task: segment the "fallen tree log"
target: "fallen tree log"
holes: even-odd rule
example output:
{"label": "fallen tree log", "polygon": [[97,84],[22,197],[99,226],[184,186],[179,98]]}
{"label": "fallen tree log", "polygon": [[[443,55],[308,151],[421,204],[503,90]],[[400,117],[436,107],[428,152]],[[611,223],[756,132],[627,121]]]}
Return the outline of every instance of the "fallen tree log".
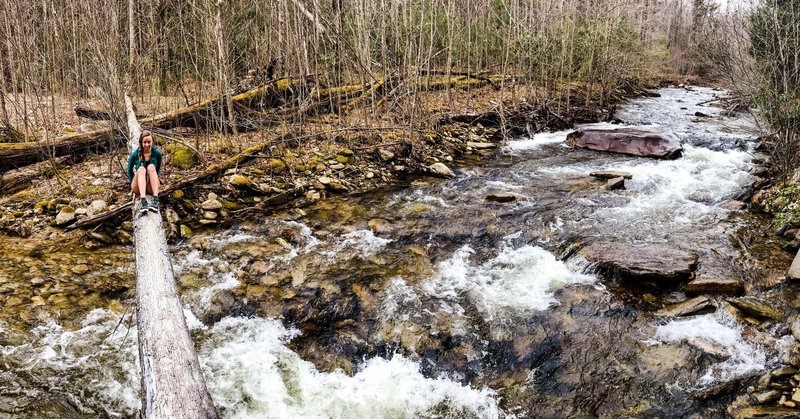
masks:
{"label": "fallen tree log", "polygon": [[74,109],[75,114],[79,117],[96,120],[106,121],[110,121],[112,118],[110,114],[104,111],[98,110],[93,109],[81,106],[76,106]]}
{"label": "fallen tree log", "polygon": [[[124,144],[122,135],[117,136],[112,127],[83,133],[64,136],[48,141],[13,143],[0,143],[0,173],[51,158],[82,153],[92,150],[103,150]],[[140,123],[149,128],[161,128],[166,129],[181,126],[198,127],[208,123],[212,119],[214,107],[221,103],[219,97],[200,101],[190,106],[144,119]],[[306,80],[292,79],[281,79],[240,94],[233,96],[234,103],[241,103],[248,106],[256,102],[278,97],[282,95],[293,95],[294,89],[302,89]]]}
{"label": "fallen tree log", "polygon": [[[134,238],[136,259],[136,283],[137,321],[142,393],[142,418],[219,418],[205,384],[197,355],[189,333],[182,306],[178,296],[160,212],[134,217]],[[133,110],[132,102],[126,93],[125,98],[128,118],[129,146],[131,151],[138,147],[138,139],[141,129]]]}

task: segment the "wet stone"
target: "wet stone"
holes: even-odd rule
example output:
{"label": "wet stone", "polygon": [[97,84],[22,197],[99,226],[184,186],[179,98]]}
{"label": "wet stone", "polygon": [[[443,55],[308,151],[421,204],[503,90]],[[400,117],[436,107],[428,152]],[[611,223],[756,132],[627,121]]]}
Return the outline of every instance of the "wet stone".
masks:
{"label": "wet stone", "polygon": [[780,379],[792,376],[798,373],[798,371],[796,368],[789,366],[782,366],[773,370],[772,370],[770,374],[774,378]]}
{"label": "wet stone", "polygon": [[490,202],[506,203],[515,201],[518,197],[516,195],[509,193],[497,193],[493,194],[487,195],[485,199]]}
{"label": "wet stone", "polygon": [[719,293],[734,294],[742,293],[744,290],[744,286],[741,280],[734,278],[717,278],[709,276],[703,276],[701,275],[686,284],[685,292],[692,294]]}
{"label": "wet stone", "polygon": [[88,272],[89,271],[89,267],[85,264],[80,264],[73,266],[71,269],[72,272],[78,275],[82,275]]}
{"label": "wet stone", "polygon": [[632,179],[632,174],[628,172],[621,171],[607,170],[600,171],[594,171],[589,173],[590,177],[595,177],[601,179],[612,179],[621,177],[625,179]]}
{"label": "wet stone", "polygon": [[656,316],[667,316],[671,317],[686,316],[696,314],[703,312],[713,311],[715,307],[708,298],[704,296],[699,296],[664,308],[656,312]]}
{"label": "wet stone", "polygon": [[606,191],[607,190],[620,190],[625,189],[624,177],[617,177],[608,180],[605,186]]}
{"label": "wet stone", "polygon": [[783,317],[779,311],[770,305],[754,297],[751,297],[734,298],[729,298],[725,300],[738,309],[747,314],[755,317],[776,320],[781,320]]}
{"label": "wet stone", "polygon": [[624,280],[635,281],[673,282],[686,280],[690,278],[697,265],[698,257],[695,253],[658,244],[643,246],[637,246],[614,243],[603,244],[603,243],[590,245],[580,250],[578,254],[591,263],[595,263],[600,271]]}
{"label": "wet stone", "polygon": [[774,402],[778,400],[781,396],[781,392],[777,390],[772,390],[766,392],[754,394],[753,397],[754,401],[758,404],[766,404]]}

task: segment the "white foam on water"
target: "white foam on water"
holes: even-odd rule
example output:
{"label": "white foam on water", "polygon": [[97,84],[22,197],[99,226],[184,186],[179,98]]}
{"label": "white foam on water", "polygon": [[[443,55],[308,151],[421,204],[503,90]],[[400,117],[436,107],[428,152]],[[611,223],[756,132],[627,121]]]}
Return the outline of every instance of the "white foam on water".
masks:
{"label": "white foam on water", "polygon": [[747,171],[750,167],[751,156],[747,152],[735,151],[716,151],[685,145],[683,158],[669,161],[652,161],[634,165],[617,165],[615,169],[633,173],[633,179],[626,180],[626,187],[631,198],[629,203],[621,207],[599,210],[598,215],[602,218],[618,218],[625,223],[634,217],[639,223],[643,220],[657,224],[666,222],[685,224],[698,221],[711,214],[721,214],[726,212],[715,205],[733,197],[754,179]]}
{"label": "white foam on water", "polygon": [[545,310],[555,303],[554,291],[570,284],[590,284],[596,281],[596,277],[571,270],[562,262],[557,260],[554,255],[539,247],[527,245],[516,249],[504,245],[497,256],[481,264],[474,264],[469,260],[475,250],[468,246],[463,246],[449,259],[439,263],[433,277],[421,284],[421,289],[429,295],[448,301],[458,301],[464,296],[490,321],[502,322],[535,311]]}
{"label": "white foam on water", "polygon": [[329,260],[334,260],[343,254],[353,255],[365,259],[375,255],[386,247],[385,246],[393,240],[376,237],[371,230],[358,230],[345,234],[339,242],[333,244],[332,248],[322,252]]}
{"label": "white foam on water", "polygon": [[445,378],[426,378],[419,371],[420,367],[418,363],[398,355],[390,359],[374,358],[365,362],[353,377],[338,370],[330,373],[320,372],[309,362],[303,360],[284,345],[298,332],[285,329],[278,321],[265,319],[229,318],[222,320],[211,329],[211,336],[201,347],[200,358],[206,376],[214,378],[207,383],[214,401],[224,418],[368,418],[465,417],[496,418],[501,416],[495,393],[490,389],[476,389]]}
{"label": "white foam on water", "polygon": [[[203,257],[201,252],[197,250],[193,250],[183,258],[184,259],[174,265],[175,276],[194,270],[202,269],[206,271],[200,276],[205,279],[204,286],[196,290],[192,290],[186,293],[182,296],[187,307],[191,312],[193,317],[196,319],[194,312],[205,312],[209,310],[211,306],[213,298],[218,292],[234,288],[240,284],[235,271],[231,270],[229,263],[218,258],[208,259]],[[190,321],[187,315],[187,323]],[[198,319],[198,323],[203,324]]]}
{"label": "white foam on water", "polygon": [[563,143],[566,139],[566,137],[573,129],[560,131],[535,133],[532,137],[527,137],[507,142],[506,146],[503,147],[503,150],[512,152],[517,151],[528,151],[540,149],[543,145],[552,144],[556,144]]}
{"label": "white foam on water", "polygon": [[77,330],[67,330],[52,320],[31,330],[31,338],[27,343],[14,347],[0,346],[6,369],[21,371],[25,374],[43,380],[36,387],[46,391],[53,391],[64,394],[85,413],[101,411],[110,416],[133,416],[139,409],[140,403],[138,391],[140,385],[139,380],[137,333],[134,325],[129,331],[125,324],[119,324],[121,316],[108,310],[96,309],[90,312]]}
{"label": "white foam on water", "polygon": [[705,386],[718,382],[723,382],[750,372],[763,370],[766,366],[767,358],[765,352],[760,348],[744,339],[742,335],[742,327],[729,312],[721,310],[715,313],[697,316],[685,319],[676,319],[658,327],[654,337],[656,341],[663,343],[685,343],[691,339],[702,338],[717,343],[726,349],[731,354],[730,358],[712,365],[707,370],[699,380],[697,386]]}
{"label": "white foam on water", "polygon": [[230,236],[221,238],[216,238],[212,239],[212,245],[219,247],[225,247],[223,246],[244,242],[257,241],[259,237],[244,233],[237,233]]}

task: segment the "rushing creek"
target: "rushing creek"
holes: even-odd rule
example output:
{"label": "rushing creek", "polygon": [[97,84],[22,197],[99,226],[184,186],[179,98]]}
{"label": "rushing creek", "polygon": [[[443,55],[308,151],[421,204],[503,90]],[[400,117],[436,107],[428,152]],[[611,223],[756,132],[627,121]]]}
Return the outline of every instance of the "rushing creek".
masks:
{"label": "rushing creek", "polygon": [[[781,324],[763,330],[723,310],[681,319],[655,318],[658,308],[685,298],[679,287],[656,289],[631,286],[599,275],[573,251],[577,244],[658,244],[701,254],[699,274],[743,279],[747,295],[757,295],[783,308],[794,305],[779,280],[791,257],[765,236],[764,219],[728,205],[752,185],[756,124],[749,116],[723,116],[720,109],[705,103],[725,93],[706,88],[660,89],[661,97],[633,100],[617,112],[624,125],[595,124],[591,127],[633,126],[672,131],[684,142],[683,156],[676,160],[657,160],[570,149],[563,144],[567,131],[510,140],[489,163],[459,170],[452,180],[420,179],[407,186],[322,201],[309,208],[246,220],[228,230],[197,236],[172,248],[173,262],[188,321],[213,400],[223,417],[342,417],[474,417],[657,416],[722,415],[731,398],[745,389],[712,391],[720,385],[768,369],[787,355],[791,342]],[[138,352],[132,301],[121,300],[132,286],[131,249],[116,247],[93,251],[66,249],[63,245],[2,238],[0,246],[0,417],[134,417],[139,407]],[[623,190],[609,191],[587,176],[591,170],[624,170],[633,174]],[[510,203],[486,202],[487,194],[511,192],[520,198]],[[697,341],[710,342],[723,354],[700,350]],[[90,264],[90,273],[74,274],[75,264]]]}

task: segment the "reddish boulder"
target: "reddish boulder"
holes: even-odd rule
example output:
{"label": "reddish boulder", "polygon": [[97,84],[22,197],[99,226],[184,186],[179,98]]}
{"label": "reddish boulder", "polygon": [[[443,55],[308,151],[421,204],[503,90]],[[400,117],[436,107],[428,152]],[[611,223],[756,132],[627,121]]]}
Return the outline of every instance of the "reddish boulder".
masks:
{"label": "reddish boulder", "polygon": [[567,136],[566,144],[572,147],[647,157],[674,159],[680,157],[682,150],[680,140],[672,133],[657,133],[634,129],[620,129],[608,130],[588,129],[574,131]]}
{"label": "reddish boulder", "polygon": [[659,244],[653,244],[642,246],[627,245],[619,243],[598,243],[587,246],[580,250],[578,254],[604,274],[624,280],[634,282],[654,282],[658,283],[687,281],[692,278],[694,272],[697,267],[698,255],[694,253]]}

